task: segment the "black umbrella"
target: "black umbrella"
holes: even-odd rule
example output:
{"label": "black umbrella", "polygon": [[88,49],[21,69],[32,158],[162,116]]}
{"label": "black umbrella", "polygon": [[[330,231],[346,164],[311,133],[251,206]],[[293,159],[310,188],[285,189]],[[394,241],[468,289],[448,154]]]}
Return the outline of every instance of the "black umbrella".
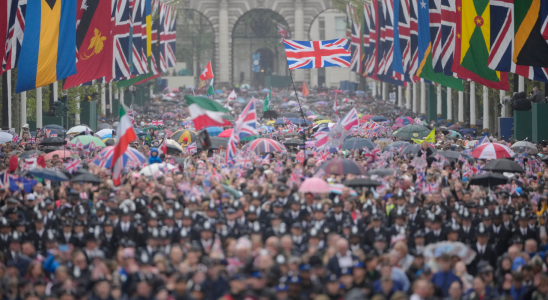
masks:
{"label": "black umbrella", "polygon": [[491,188],[491,187],[499,185],[507,184],[509,179],[505,176],[501,174],[489,172],[486,173],[478,175],[476,175],[470,180],[470,184],[473,185],[477,185]]}
{"label": "black umbrella", "polygon": [[403,144],[404,148],[410,144],[409,142],[401,141],[397,141],[393,143],[384,147],[383,152],[388,151],[393,148],[399,149]]}
{"label": "black umbrella", "polygon": [[58,146],[52,146],[50,147],[46,147],[42,148],[42,152],[43,150],[46,154],[54,151],[61,150]]}
{"label": "black umbrella", "polygon": [[325,169],[325,173],[329,175],[332,174],[338,175],[355,174],[365,174],[366,172],[364,168],[353,160],[336,158],[329,161],[323,163],[320,167],[321,169]]}
{"label": "black umbrella", "polygon": [[365,178],[359,178],[357,179],[347,180],[343,182],[344,185],[350,187],[376,187],[381,185],[381,183],[375,180],[373,180]]}
{"label": "black umbrella", "polygon": [[369,175],[386,176],[394,175],[395,172],[397,176],[398,175],[401,175],[401,171],[397,169],[391,169],[386,168],[382,169],[376,169],[368,171],[367,174]]}
{"label": "black umbrella", "polygon": [[[421,144],[412,144],[414,145],[409,145],[403,149],[402,154],[412,154],[417,155],[419,150],[420,148],[421,150]],[[430,146],[428,146],[432,149],[434,155],[438,151],[434,148]]]}
{"label": "black umbrella", "polygon": [[47,179],[53,181],[67,181],[68,177],[64,174],[62,172],[49,169],[41,168],[34,168],[29,171],[29,174],[34,175],[32,176],[38,177],[43,179]]}
{"label": "black umbrella", "polygon": [[367,139],[361,138],[350,138],[344,142],[341,149],[344,150],[362,149],[366,147],[369,149],[373,149],[376,145],[374,143]]}
{"label": "black umbrella", "polygon": [[485,164],[482,168],[482,170],[490,171],[495,172],[501,172],[520,173],[524,173],[525,171],[521,166],[514,161],[513,160],[505,159],[495,159],[497,160],[492,160]]}
{"label": "black umbrella", "polygon": [[447,159],[451,159],[458,160],[461,155],[462,155],[460,152],[456,151],[444,150],[446,151],[438,151],[437,154],[438,154],[447,158]]}
{"label": "black umbrella", "polygon": [[49,146],[61,146],[66,144],[66,140],[63,139],[59,137],[51,137],[47,138],[44,138],[40,144],[40,145]]}
{"label": "black umbrella", "polygon": [[220,137],[210,137],[211,145],[209,148],[209,149],[214,150],[218,150],[220,147],[221,145],[225,150],[226,148],[228,143],[228,139]]}
{"label": "black umbrella", "polygon": [[298,133],[294,132],[292,132],[284,134],[285,137],[293,137],[298,136]]}
{"label": "black umbrella", "polygon": [[168,142],[167,146],[167,150],[166,151],[168,155],[172,155],[174,154],[176,155],[182,153],[182,151],[176,145],[170,144]]}
{"label": "black umbrella", "polygon": [[284,142],[284,145],[289,146],[298,146],[306,144],[304,142],[304,141],[296,139],[289,139]]}
{"label": "black umbrella", "polygon": [[71,180],[70,178],[70,182],[81,182],[92,183],[96,183],[98,184],[103,183],[103,180],[100,178],[90,173],[86,173],[88,174],[81,174],[74,176]]}

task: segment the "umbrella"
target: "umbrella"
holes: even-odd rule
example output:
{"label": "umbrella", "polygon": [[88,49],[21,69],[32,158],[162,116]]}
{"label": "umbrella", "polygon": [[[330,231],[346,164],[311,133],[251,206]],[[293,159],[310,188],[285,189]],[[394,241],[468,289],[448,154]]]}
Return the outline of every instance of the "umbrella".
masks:
{"label": "umbrella", "polygon": [[437,152],[438,154],[447,158],[450,159],[458,160],[461,155],[462,155],[461,152],[455,151],[446,150],[444,151],[439,151]]}
{"label": "umbrella", "polygon": [[399,149],[403,144],[404,148],[409,145],[410,145],[409,142],[401,141],[397,141],[387,146],[383,149],[383,151],[387,151],[393,148],[398,149]]}
{"label": "umbrella", "polygon": [[289,133],[285,133],[284,136],[287,137],[294,137],[299,135],[298,133],[294,132],[287,132]]}
{"label": "umbrella", "polygon": [[325,169],[325,173],[329,175],[333,174],[337,175],[358,174],[365,174],[366,172],[362,166],[352,160],[336,158],[322,164],[319,168]]}
{"label": "umbrella", "polygon": [[382,116],[374,116],[369,119],[370,121],[379,122],[384,122],[389,120],[386,117]]}
{"label": "umbrella", "polygon": [[282,116],[288,118],[297,118],[301,117],[300,114],[299,114],[292,112],[286,112],[288,113],[283,113]]}
{"label": "umbrella", "polygon": [[51,137],[47,138],[44,138],[40,144],[40,145],[49,146],[59,146],[66,145],[66,140],[63,139],[59,137]]}
{"label": "umbrella", "polygon": [[226,148],[228,143],[228,139],[227,138],[217,137],[210,137],[211,145],[209,148],[209,149],[214,150],[218,150],[220,147],[221,145],[225,150]]}
{"label": "umbrella", "polygon": [[496,143],[487,143],[477,147],[472,153],[472,156],[479,159],[492,159],[511,158],[516,154],[511,149],[504,145]]}
{"label": "umbrella", "polygon": [[401,171],[397,169],[394,169],[382,168],[380,169],[374,169],[367,172],[368,175],[373,175],[382,176],[380,177],[395,175],[393,174],[401,175]]}
{"label": "umbrella", "polygon": [[103,183],[103,180],[100,178],[90,173],[83,173],[85,174],[81,174],[74,176],[71,180],[70,178],[70,182],[78,182],[95,183],[99,184]]}
{"label": "umbrella", "polygon": [[375,180],[373,180],[366,178],[356,178],[358,179],[347,180],[342,183],[346,186],[353,187],[376,187],[381,185],[381,183]]}
{"label": "umbrella", "polygon": [[453,137],[462,138],[462,135],[458,132],[453,130],[449,130],[449,137]]}
{"label": "umbrella", "polygon": [[223,132],[223,129],[220,127],[207,127],[206,130],[208,133],[210,137],[214,137],[219,135],[219,134]]}
{"label": "umbrella", "polygon": [[30,170],[29,173],[30,175],[44,179],[45,179],[53,181],[67,181],[68,179],[66,175],[59,171],[48,169],[38,167]]}
{"label": "umbrella", "polygon": [[114,146],[116,143],[116,138],[106,138],[101,141],[106,145],[104,146]]}
{"label": "umbrella", "polygon": [[[102,139],[109,137],[113,137],[112,136],[114,129],[103,129],[99,131],[94,134]],[[109,135],[111,136],[106,136]]]}
{"label": "umbrella", "polygon": [[458,131],[462,129],[462,126],[458,124],[454,124],[450,126],[446,129]]}
{"label": "umbrella", "polygon": [[[402,154],[412,154],[417,155],[417,154],[420,148],[421,150],[421,145],[419,144],[411,144],[413,145],[409,145],[403,149]],[[432,148],[433,154],[437,153],[436,149],[429,145],[429,146],[431,150]]]}
{"label": "umbrella", "polygon": [[95,145],[96,146],[105,147],[106,145],[101,139],[95,136],[87,135],[81,135],[83,136],[78,136],[71,140],[70,143],[74,145],[78,142],[76,141],[80,141],[84,146],[90,144],[92,141]]}
{"label": "umbrella", "polygon": [[491,188],[491,187],[499,185],[503,185],[508,183],[508,179],[505,175],[489,172],[481,174],[473,176],[470,181],[471,186],[472,185],[477,185]]}
{"label": "umbrella", "polygon": [[67,132],[65,128],[59,125],[55,124],[48,124],[43,127],[43,129],[47,129],[51,131],[53,131],[58,134],[63,135]]}
{"label": "umbrella", "polygon": [[344,142],[341,149],[343,150],[362,149],[366,147],[369,149],[371,149],[375,148],[375,144],[368,139],[360,138],[350,138]]}
{"label": "umbrella", "polygon": [[306,144],[304,142],[304,141],[297,139],[290,139],[285,141],[284,140],[284,145],[287,146],[298,146]]}
{"label": "umbrella", "polygon": [[[140,166],[145,163],[146,159],[139,151],[129,146],[122,156],[123,160],[123,166]],[[109,146],[105,148],[99,153],[95,156],[92,162],[100,167],[104,167],[110,169],[112,164],[112,160],[114,152],[115,146]]]}
{"label": "umbrella", "polygon": [[167,147],[167,154],[178,154],[183,152],[183,149],[181,145],[175,141],[171,139],[167,139],[166,141]]}
{"label": "umbrella", "polygon": [[91,132],[92,131],[88,126],[84,125],[78,125],[71,128],[67,131],[67,135],[75,134],[79,134],[87,131]]}
{"label": "umbrella", "polygon": [[314,177],[306,179],[299,187],[299,192],[306,193],[330,193],[330,189],[327,183],[327,182],[320,178]]}
{"label": "umbrella", "polygon": [[167,135],[168,137],[172,135],[173,133],[172,131],[165,129],[161,129],[163,130],[159,130],[155,132],[155,135],[161,137],[164,135]]}
{"label": "umbrella", "polygon": [[255,140],[250,143],[246,144],[242,150],[245,152],[246,150],[253,151],[259,154],[262,153],[281,152],[286,151],[286,149],[283,145],[276,141],[271,139],[265,138],[261,138]]}
{"label": "umbrella", "polygon": [[53,156],[57,154],[58,155],[60,159],[66,158],[71,156],[71,154],[69,150],[56,150],[46,154],[44,158],[46,160],[50,160],[54,157]]}
{"label": "umbrella", "polygon": [[532,143],[527,141],[518,141],[511,146],[511,149],[516,153],[521,154],[523,153],[528,154],[535,155],[539,152],[538,151],[537,147]]}
{"label": "umbrella", "polygon": [[140,170],[139,174],[147,176],[152,176],[159,173],[162,174],[164,173],[159,169],[163,169],[167,168],[169,170],[175,169],[176,167],[170,164],[166,163],[158,163],[150,165],[149,165],[145,167]]}
{"label": "umbrella", "polygon": [[398,124],[401,124],[400,128],[406,125],[414,124],[414,119],[408,116],[403,116],[405,117],[398,117],[394,122],[394,126]]}
{"label": "umbrella", "polygon": [[399,137],[403,140],[421,139],[425,138],[431,131],[431,130],[421,125],[420,125],[410,124],[412,125],[407,125],[403,127],[396,130],[392,133],[394,137]]}
{"label": "umbrella", "polygon": [[32,150],[24,152],[18,157],[21,159],[25,159],[29,158],[34,155],[36,157],[43,153],[45,153],[44,152],[37,150]]}
{"label": "umbrella", "polygon": [[195,142],[197,140],[197,136],[195,132],[194,131],[186,130],[180,130],[173,133],[170,138],[181,144],[183,145],[181,146],[186,146],[191,143]]}
{"label": "umbrella", "polygon": [[496,159],[488,162],[481,168],[483,170],[495,172],[501,172],[520,173],[524,173],[525,171],[519,164],[512,160],[506,159]]}
{"label": "umbrella", "polygon": [[218,137],[228,138],[232,135],[233,129],[234,128],[229,128],[231,129],[227,129],[218,134]]}
{"label": "umbrella", "polygon": [[173,118],[176,116],[171,112],[167,112],[162,115],[162,119]]}
{"label": "umbrella", "polygon": [[[331,193],[338,194],[342,194],[342,190],[345,186],[342,184],[330,184],[328,185]],[[358,196],[357,192],[351,189],[350,193],[352,197],[353,196]]]}
{"label": "umbrella", "polygon": [[0,132],[0,144],[7,143],[7,142],[11,142],[13,139],[13,135],[10,134],[6,132]]}
{"label": "umbrella", "polygon": [[442,241],[444,242],[432,243],[426,246],[423,251],[424,256],[427,262],[429,262],[444,253],[449,254],[449,256],[456,256],[460,258],[465,264],[469,264],[473,261],[477,253],[464,244],[460,242],[456,242]]}

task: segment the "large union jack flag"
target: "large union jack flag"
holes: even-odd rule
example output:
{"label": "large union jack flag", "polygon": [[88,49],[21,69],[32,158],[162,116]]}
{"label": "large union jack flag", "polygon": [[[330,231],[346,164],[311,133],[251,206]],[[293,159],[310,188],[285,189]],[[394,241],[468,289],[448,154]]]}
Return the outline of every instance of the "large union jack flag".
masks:
{"label": "large union jack flag", "polygon": [[14,68],[17,64],[24,35],[26,6],[27,6],[27,0],[7,0],[8,15],[7,26],[7,33],[5,45],[5,53],[3,58],[1,73]]}
{"label": "large union jack flag", "polygon": [[146,52],[146,39],[144,44],[143,41],[143,35],[147,36],[146,35],[146,29],[144,33],[143,31],[142,24],[147,22],[143,19],[145,12],[145,0],[130,0],[129,4],[131,9],[131,39],[132,43],[131,52],[131,64],[130,69],[132,75],[139,75],[143,74],[148,73],[148,67],[147,60],[143,60],[142,56],[143,44],[145,47]]}
{"label": "large union jack flag", "polygon": [[256,135],[258,134],[257,127],[257,116],[256,109],[255,100],[253,97],[236,121],[234,127],[233,134],[237,134],[241,138],[248,136]]}
{"label": "large union jack flag", "polygon": [[367,52],[369,57],[366,66],[366,76],[373,78],[377,77],[376,76],[375,70],[377,63],[377,57],[378,47],[377,40],[378,36],[377,25],[377,18],[378,2],[374,0],[372,5],[365,4],[365,16],[366,21],[369,25],[369,49]]}
{"label": "large union jack flag", "polygon": [[435,72],[442,73],[449,76],[457,76],[451,69],[452,67],[455,49],[456,27],[456,0],[441,0],[441,46],[433,50],[433,67]]}
{"label": "large union jack flag", "polygon": [[353,72],[361,73],[361,62],[362,46],[361,29],[360,22],[357,21],[356,16],[356,12],[354,6],[349,9],[351,16],[352,21],[351,28],[351,38],[350,36],[351,43],[350,47],[351,53],[351,65],[350,67]]}
{"label": "large union jack flag", "polygon": [[340,120],[338,124],[339,124],[344,128],[346,133],[349,134],[354,131],[357,131],[359,128],[359,117],[357,112],[355,108],[352,108],[343,119]]}
{"label": "large union jack flag", "polygon": [[343,38],[323,41],[306,41],[284,40],[285,48],[289,69],[305,69],[325,67],[350,67],[351,57],[348,47],[348,40]]}
{"label": "large union jack flag", "polygon": [[107,81],[124,79],[131,77],[130,66],[130,33],[131,26],[130,13],[129,0],[114,0],[112,3],[113,5],[111,18],[113,26],[113,43],[114,41],[113,51],[112,78],[108,78]]}
{"label": "large union jack flag", "polygon": [[410,35],[410,23],[409,0],[394,0],[394,55],[392,67],[394,71],[405,75],[405,80],[409,82],[409,73],[408,75],[410,60],[410,50],[411,46]]}
{"label": "large union jack flag", "polygon": [[361,72],[363,76],[367,76],[367,66],[369,62],[370,54],[370,16],[369,5],[366,3],[364,3],[364,17],[362,30],[363,46],[361,62],[362,64],[361,68]]}
{"label": "large union jack flag", "polygon": [[159,12],[159,0],[152,0],[152,15],[151,38],[151,66],[153,74],[156,75],[161,74],[158,68],[159,56],[158,32],[160,20],[160,18],[156,17]]}
{"label": "large union jack flag", "polygon": [[488,67],[494,70],[514,73],[533,80],[548,82],[548,68],[519,65],[515,64],[512,59],[514,46],[514,0],[493,0],[490,2],[491,24],[491,48],[488,59]]}
{"label": "large union jack flag", "polygon": [[169,15],[166,23],[166,27],[165,40],[166,40],[165,47],[166,59],[167,67],[176,67],[176,58],[175,54],[176,50],[176,21],[177,11],[176,6],[171,6],[171,9],[168,11]]}

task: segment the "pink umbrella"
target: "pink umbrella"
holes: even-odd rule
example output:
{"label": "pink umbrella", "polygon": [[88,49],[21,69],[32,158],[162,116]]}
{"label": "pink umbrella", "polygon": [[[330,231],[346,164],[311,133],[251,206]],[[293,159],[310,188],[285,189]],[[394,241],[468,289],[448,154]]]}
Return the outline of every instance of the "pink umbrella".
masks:
{"label": "pink umbrella", "polygon": [[233,129],[231,128],[232,129],[227,129],[221,132],[218,136],[219,137],[223,137],[230,138],[231,134],[232,136]]}
{"label": "pink umbrella", "polygon": [[397,129],[405,126],[407,126],[402,123],[396,123],[398,124],[394,124],[392,127],[392,129]]}
{"label": "pink umbrella", "polygon": [[178,89],[173,89],[172,92],[180,92],[180,90]]}
{"label": "pink umbrella", "polygon": [[511,158],[516,154],[510,148],[504,145],[496,143],[487,143],[477,147],[472,153],[472,156],[479,159],[494,159]]}
{"label": "pink umbrella", "polygon": [[307,179],[303,182],[299,188],[299,192],[306,193],[330,193],[330,189],[327,183],[327,182],[320,178],[313,177]]}

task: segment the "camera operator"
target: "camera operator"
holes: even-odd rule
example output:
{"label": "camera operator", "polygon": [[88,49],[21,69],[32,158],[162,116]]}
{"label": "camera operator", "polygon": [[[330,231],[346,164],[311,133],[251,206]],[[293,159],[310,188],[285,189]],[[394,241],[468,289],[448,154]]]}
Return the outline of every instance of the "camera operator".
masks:
{"label": "camera operator", "polygon": [[529,100],[530,99],[532,103],[545,103],[546,101],[544,93],[537,87],[533,87],[532,93],[531,91],[530,94]]}

